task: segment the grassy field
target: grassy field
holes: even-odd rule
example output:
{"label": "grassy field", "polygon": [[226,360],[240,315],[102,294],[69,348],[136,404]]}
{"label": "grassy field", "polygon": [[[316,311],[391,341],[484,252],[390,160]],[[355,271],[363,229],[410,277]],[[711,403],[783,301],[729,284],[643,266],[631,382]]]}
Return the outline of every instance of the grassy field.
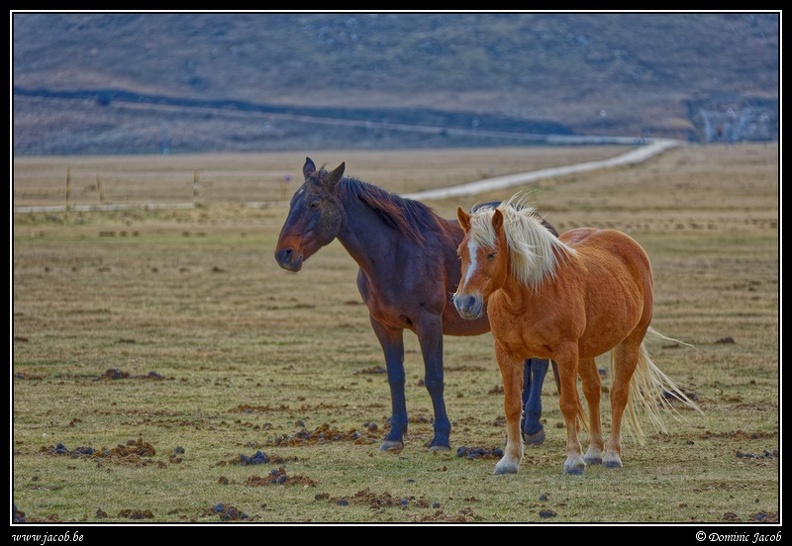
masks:
{"label": "grassy field", "polygon": [[[684,410],[667,418],[668,434],[650,433],[644,445],[625,437],[622,470],[589,467],[583,477],[562,475],[565,436],[554,382],[544,384],[545,444],[527,449],[519,474],[495,477],[492,450],[502,447],[505,436],[501,383],[489,335],[445,339],[445,394],[452,427],[450,453],[429,453],[432,412],[415,335],[406,334],[407,402],[411,428],[402,453],[378,451],[391,409],[384,362],[355,285],[356,266],[337,241],[320,250],[297,275],[279,269],[272,254],[290,195],[298,185],[304,154],[95,158],[18,158],[14,166],[14,207],[64,205],[66,172],[70,170],[72,204],[98,204],[98,176],[107,202],[143,204],[192,202],[195,172],[202,183],[196,208],[14,213],[13,223],[12,499],[28,523],[118,524],[327,523],[696,524],[749,524],[780,529],[779,161],[777,144],[676,148],[639,166],[585,173],[471,198],[429,202],[439,214],[452,218],[457,207],[507,197],[521,188],[559,230],[585,225],[614,227],[629,232],[646,248],[655,268],[656,330],[694,346],[650,343],[653,360],[698,401],[705,415]],[[318,165],[346,162],[348,174],[401,193],[616,155],[622,148],[575,148],[327,153],[312,156]],[[483,457],[458,456],[463,447],[482,447]],[[609,408],[603,407],[604,427],[609,430]]]}

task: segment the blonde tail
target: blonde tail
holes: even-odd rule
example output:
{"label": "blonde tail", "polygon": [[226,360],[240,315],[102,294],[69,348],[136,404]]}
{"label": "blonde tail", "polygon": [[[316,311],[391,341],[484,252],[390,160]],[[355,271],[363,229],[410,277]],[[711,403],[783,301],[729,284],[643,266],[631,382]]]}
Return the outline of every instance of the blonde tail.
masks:
{"label": "blonde tail", "polygon": [[[658,432],[667,433],[662,413],[664,409],[678,419],[681,415],[673,403],[672,399],[702,414],[704,413],[695,402],[679,388],[677,384],[656,366],[650,357],[644,343],[641,343],[638,364],[631,380],[629,400],[627,405],[628,419],[628,431],[638,439],[639,443],[643,444],[645,435],[640,424],[640,417],[644,417],[649,420]],[[650,333],[664,339],[673,340],[658,333],[650,328]]]}

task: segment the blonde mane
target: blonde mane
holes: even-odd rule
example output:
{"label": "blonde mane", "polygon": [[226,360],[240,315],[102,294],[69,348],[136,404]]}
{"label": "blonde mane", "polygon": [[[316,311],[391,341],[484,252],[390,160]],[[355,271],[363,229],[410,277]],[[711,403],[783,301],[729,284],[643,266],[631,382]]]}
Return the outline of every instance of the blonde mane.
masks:
{"label": "blonde mane", "polygon": [[518,194],[496,206],[482,206],[471,215],[471,224],[470,237],[478,244],[493,247],[496,241],[494,229],[492,225],[492,217],[496,208],[503,214],[505,234],[509,251],[511,274],[522,284],[536,288],[544,279],[555,277],[559,259],[575,254],[575,250],[562,242],[543,226],[541,215]]}

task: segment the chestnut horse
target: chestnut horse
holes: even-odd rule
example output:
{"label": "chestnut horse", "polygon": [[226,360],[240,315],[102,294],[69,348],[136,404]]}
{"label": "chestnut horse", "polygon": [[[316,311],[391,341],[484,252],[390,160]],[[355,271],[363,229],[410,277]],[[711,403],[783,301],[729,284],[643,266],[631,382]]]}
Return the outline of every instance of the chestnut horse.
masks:
{"label": "chestnut horse", "polygon": [[[451,296],[456,289],[460,273],[456,250],[463,233],[456,220],[444,219],[420,202],[399,197],[371,184],[344,175],[344,162],[333,171],[317,170],[311,158],[307,158],[302,170],[306,179],[291,199],[289,212],[280,233],[274,255],[277,262],[284,269],[297,272],[310,257],[322,247],[337,238],[359,266],[357,286],[369,312],[371,325],[383,350],[391,396],[392,412],[389,429],[381,446],[381,450],[401,450],[408,423],[404,387],[405,381],[403,331],[410,330],[418,336],[425,367],[425,385],[431,397],[434,411],[434,435],[430,445],[431,450],[450,450],[449,439],[451,425],[446,413],[443,394],[443,335],[478,335],[489,331],[489,320],[483,315],[471,321],[460,319],[451,302]],[[525,363],[524,387],[525,405],[524,438],[527,443],[540,444],[546,435],[540,421],[542,383],[549,364],[546,360],[534,359]]]}
{"label": "chestnut horse", "polygon": [[[639,440],[643,435],[637,416],[642,410],[661,431],[665,431],[659,408],[673,409],[666,397],[668,393],[690,407],[702,411],[650,359],[643,340],[648,333],[656,333],[650,326],[653,310],[653,279],[650,261],[642,247],[625,233],[615,230],[588,228],[572,229],[555,238],[543,227],[538,213],[515,196],[498,206],[482,208],[470,214],[458,208],[457,216],[465,235],[458,248],[462,279],[452,299],[461,317],[479,321],[486,306],[495,343],[495,354],[502,376],[505,398],[504,404],[507,423],[507,445],[503,456],[496,465],[495,474],[516,473],[524,452],[518,429],[524,358],[550,358],[557,364],[559,380],[559,402],[567,433],[564,474],[583,474],[586,464],[602,464],[606,467],[621,467],[621,424],[626,407]],[[610,397],[613,426],[606,447],[603,442],[600,419],[600,397],[601,381],[594,357],[611,352],[613,379]],[[584,457],[577,433],[577,417],[582,409],[577,390],[578,374],[588,406],[590,444]]]}

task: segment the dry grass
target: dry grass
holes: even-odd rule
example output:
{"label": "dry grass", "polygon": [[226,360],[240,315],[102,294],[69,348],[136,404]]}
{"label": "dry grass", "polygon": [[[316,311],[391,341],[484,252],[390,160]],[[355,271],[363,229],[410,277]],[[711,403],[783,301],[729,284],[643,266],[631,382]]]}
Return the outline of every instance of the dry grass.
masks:
{"label": "dry grass", "polygon": [[[545,181],[526,189],[555,226],[607,225],[628,231],[646,247],[655,268],[657,306],[654,326],[663,333],[694,345],[694,349],[660,343],[649,346],[657,365],[697,397],[705,416],[685,412],[683,421],[669,418],[669,435],[651,435],[643,447],[626,438],[622,470],[591,467],[583,477],[562,476],[564,434],[554,386],[548,380],[544,392],[545,445],[529,449],[518,475],[493,476],[494,460],[428,453],[432,413],[415,336],[406,335],[407,400],[411,423],[405,450],[398,454],[377,451],[391,408],[382,357],[354,284],[355,265],[337,241],[322,250],[297,275],[280,271],[271,255],[286,209],[284,204],[245,206],[243,201],[281,201],[282,172],[297,178],[304,154],[222,157],[165,157],[191,180],[193,168],[246,187],[191,210],[14,214],[13,249],[13,500],[31,522],[219,522],[227,520],[263,522],[691,523],[776,522],[780,520],[779,259],[778,145],[727,147],[681,147],[640,166]],[[347,162],[347,173],[400,192],[481,178],[482,173],[496,174],[612,155],[615,150],[555,149],[332,153],[312,157],[318,164]],[[504,435],[499,373],[493,359],[490,335],[446,339],[446,396],[454,446],[502,447]],[[75,158],[15,161],[14,205],[57,204],[59,198],[41,190],[43,177],[16,173],[63,170]],[[105,178],[157,171],[149,158],[84,159],[86,181],[102,163]],[[430,204],[450,218],[457,207],[512,195],[510,191]],[[179,201],[164,180],[135,197]],[[251,457],[259,450],[271,459],[266,465],[240,465],[240,455]],[[249,195],[258,169],[266,169],[258,197]],[[93,447],[94,455],[76,453],[79,447]],[[59,442],[72,454],[56,453]]]}

